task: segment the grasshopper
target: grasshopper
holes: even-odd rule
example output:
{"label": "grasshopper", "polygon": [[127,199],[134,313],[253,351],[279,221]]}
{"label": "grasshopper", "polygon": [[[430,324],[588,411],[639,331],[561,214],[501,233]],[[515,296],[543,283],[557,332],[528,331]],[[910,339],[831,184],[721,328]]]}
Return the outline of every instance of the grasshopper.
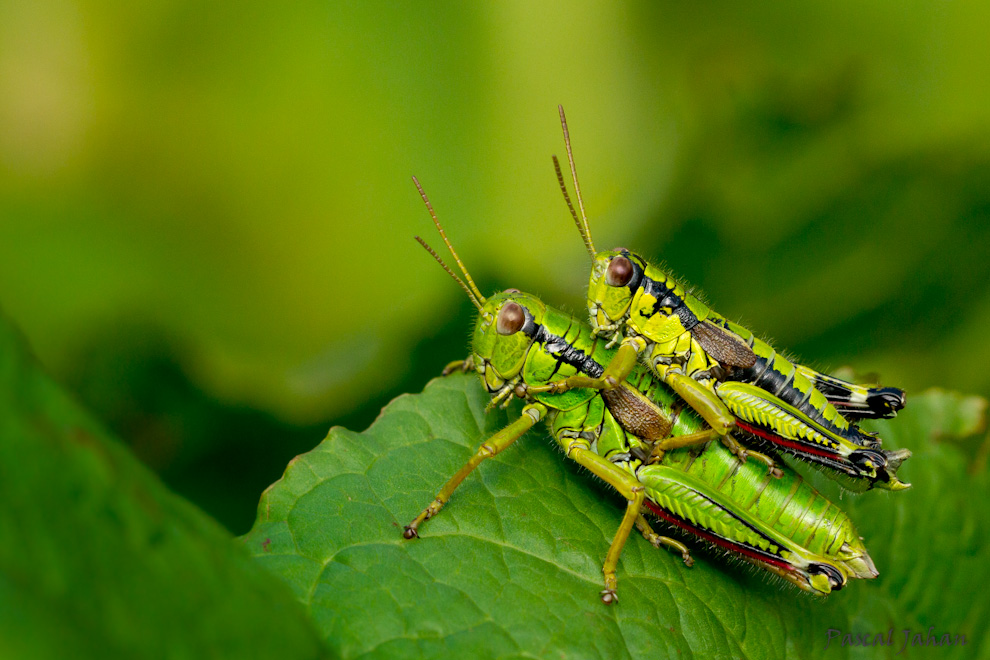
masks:
{"label": "grasshopper", "polygon": [[679,401],[670,388],[643,367],[633,366],[627,381],[609,390],[575,388],[559,393],[553,384],[572,375],[599,377],[616,354],[586,323],[544,304],[537,297],[512,289],[484,298],[458,257],[417,180],[416,184],[442,237],[465,279],[459,278],[421,238],[415,237],[467,294],[478,311],[468,359],[449,364],[443,373],[475,371],[492,397],[491,406],[505,405],[515,396],[526,402],[518,419],[482,442],[472,457],[442,487],[434,500],[403,529],[406,540],[418,537],[421,524],[438,514],[464,479],[485,460],[505,450],[542,419],[565,455],[606,482],[627,501],[625,512],[604,560],[602,601],[608,605],[617,601],[616,567],[623,547],[634,526],[654,547],[668,546],[679,552],[687,567],[694,563],[687,547],[677,540],[655,533],[644,511],[734,556],[751,562],[812,593],[824,596],[843,587],[850,578],[873,578],[879,575],[849,517],[787,467],[774,479],[754,463],[742,463],[717,440],[719,434]]}
{"label": "grasshopper", "polygon": [[[910,487],[895,476],[898,468],[911,454],[909,450],[885,451],[877,437],[861,430],[849,419],[893,417],[905,402],[903,390],[853,384],[792,363],[744,327],[725,319],[689,292],[671,276],[625,248],[601,252],[595,250],[582,200],[564,110],[559,108],[566,150],[580,215],[574,208],[557,157],[552,157],[561,191],[593,262],[587,300],[594,335],[609,337],[609,346],[620,346],[600,376],[576,375],[556,385],[559,391],[570,387],[610,389],[622,384],[641,360],[726,439],[735,430],[745,431],[781,450],[829,470],[829,475],[851,490],[875,487],[898,491]],[[745,461],[745,449],[736,454]]]}

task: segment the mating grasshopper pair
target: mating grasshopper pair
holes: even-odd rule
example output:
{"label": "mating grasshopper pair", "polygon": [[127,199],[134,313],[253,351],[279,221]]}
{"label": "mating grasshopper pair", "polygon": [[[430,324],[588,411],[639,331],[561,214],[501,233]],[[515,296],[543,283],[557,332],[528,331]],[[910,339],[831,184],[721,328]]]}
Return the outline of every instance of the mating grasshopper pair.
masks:
{"label": "mating grasshopper pair", "polygon": [[[748,454],[731,439],[733,429],[740,429],[771,443],[775,448],[821,466],[848,489],[859,490],[876,487],[897,491],[910,487],[897,479],[896,470],[910,454],[909,450],[885,451],[878,440],[846,419],[892,417],[904,404],[903,390],[850,384],[786,360],[749,330],[718,315],[665,272],[624,248],[599,253],[595,250],[581,196],[563,109],[558,107],[580,216],[572,203],[556,156],[553,162],[564,198],[592,260],[588,307],[594,334],[611,337],[610,344],[621,346],[600,377],[575,376],[555,384],[559,391],[571,387],[609,389],[624,381],[636,363],[641,360],[709,423],[743,461]],[[755,451],[752,456],[774,468],[773,460]]]}
{"label": "mating grasshopper pair", "polygon": [[[624,250],[597,256],[583,210],[565,120],[560,112],[581,218],[574,210],[555,157],[556,172],[570,210],[595,261],[589,298],[592,326],[547,306],[534,296],[513,289],[485,299],[454,251],[422,189],[416,184],[442,237],[465,279],[461,280],[424,241],[420,242],[468,294],[479,313],[469,358],[444,370],[475,370],[493,397],[492,404],[507,403],[513,395],[526,400],[520,418],[484,442],[468,462],[445,484],[434,501],[405,528],[405,538],[417,537],[420,524],[440,511],[462,480],[484,460],[504,450],[540,420],[547,421],[555,439],[566,455],[615,488],[627,501],[626,512],[605,558],[603,602],[616,601],[616,566],[621,550],[634,525],[653,545],[677,548],[688,566],[692,561],[684,544],[656,534],[644,516],[644,509],[674,526],[756,564],[813,593],[825,595],[844,586],[849,578],[872,578],[879,574],[848,517],[787,467],[762,454],[742,449],[730,434],[742,432],[749,442],[760,440],[840,472],[857,484],[903,487],[892,471],[906,455],[879,450],[879,442],[830,412],[826,393],[838,403],[853,403],[858,416],[872,416],[879,400],[893,413],[904,400],[897,392],[847,384],[799,367],[777,389],[789,403],[763,390],[767,370],[779,371],[783,362],[768,346],[711,312],[676,286],[657,298],[656,275],[641,259]],[[754,369],[761,358],[765,366],[756,376],[741,370],[747,349],[757,357],[745,368]],[[674,317],[683,332],[668,332],[668,338],[651,334],[655,327],[675,329]],[[821,386],[818,396],[804,390],[805,382]],[[637,363],[640,352],[652,357],[645,367]],[[749,454],[771,469],[767,470],[745,460]],[[704,322],[699,339],[689,332]],[[645,317],[646,325],[634,325],[636,316]],[[799,402],[790,390],[803,393]]]}

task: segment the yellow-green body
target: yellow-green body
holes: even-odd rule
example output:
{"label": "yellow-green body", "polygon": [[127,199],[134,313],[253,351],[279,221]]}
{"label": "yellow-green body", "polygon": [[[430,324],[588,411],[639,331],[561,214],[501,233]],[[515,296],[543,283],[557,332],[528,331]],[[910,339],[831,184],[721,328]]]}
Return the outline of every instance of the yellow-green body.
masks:
{"label": "yellow-green body", "polygon": [[480,463],[508,448],[539,421],[546,420],[563,454],[612,486],[626,501],[625,511],[603,564],[604,588],[600,596],[607,605],[617,601],[616,567],[624,545],[634,525],[655,548],[665,545],[680,551],[686,565],[693,562],[685,544],[656,534],[642,513],[648,510],[664,520],[739,557],[752,561],[810,592],[823,595],[844,586],[849,578],[876,578],[876,570],[849,518],[790,470],[777,470],[776,479],[723,447],[725,433],[708,425],[651,372],[632,363],[621,381],[606,390],[572,386],[577,381],[596,381],[619,356],[585,323],[549,307],[535,297],[512,289],[485,299],[450,244],[423,190],[418,188],[438,230],[465,278],[461,280],[421,238],[420,242],[465,291],[479,311],[468,359],[449,365],[444,374],[456,369],[476,371],[493,397],[491,405],[506,404],[512,395],[525,400],[521,415],[503,429],[483,441],[471,458],[444,484],[433,501],[403,529],[405,539],[417,538],[420,525],[441,511],[459,485]]}
{"label": "yellow-green body", "polygon": [[[778,448],[829,469],[847,487],[858,491],[875,486],[895,490],[908,487],[896,478],[896,470],[910,452],[884,452],[878,439],[850,423],[839,411],[826,392],[852,416],[890,416],[903,404],[903,393],[890,387],[881,389],[845,383],[789,361],[747,329],[716,313],[666,273],[624,249],[596,254],[589,285],[588,306],[595,334],[607,336],[629,354],[633,353],[661,379],[669,384],[712,424],[728,433],[734,425],[757,435]],[[623,377],[626,368],[612,363],[606,368],[606,376]],[[615,264],[620,263],[618,280],[615,274]],[[610,387],[606,377],[600,386]]]}
{"label": "yellow-green body", "polygon": [[[843,585],[849,577],[875,577],[876,571],[848,516],[787,468],[781,478],[773,478],[754,463],[742,463],[716,439],[698,446],[655,452],[658,439],[645,439],[630,432],[621,416],[614,414],[604,392],[578,387],[561,392],[541,391],[524,393],[527,401],[547,409],[545,418],[558,445],[568,453],[577,442],[630,475],[646,488],[646,507],[673,524],[760,565],[813,592],[826,593]],[[472,361],[490,392],[497,397],[509,388],[517,394],[578,374],[597,377],[614,354],[586,323],[547,306],[531,295],[514,292],[489,297],[474,334]],[[639,394],[667,424],[665,439],[688,436],[706,431],[707,425],[661,381],[643,367],[636,367],[623,387]],[[491,321],[508,301],[526,309],[524,329],[507,338],[493,331]]]}

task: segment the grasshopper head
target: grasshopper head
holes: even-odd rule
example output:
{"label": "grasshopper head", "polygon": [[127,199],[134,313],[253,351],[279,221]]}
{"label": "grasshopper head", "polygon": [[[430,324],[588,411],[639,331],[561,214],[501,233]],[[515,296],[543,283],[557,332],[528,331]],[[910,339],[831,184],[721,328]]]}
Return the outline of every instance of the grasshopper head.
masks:
{"label": "grasshopper head", "polygon": [[490,390],[497,389],[506,381],[515,377],[520,373],[529,350],[535,340],[536,330],[542,323],[546,309],[544,303],[534,296],[514,289],[510,289],[487,298],[472,335],[472,351],[479,370],[484,369],[484,378]]}
{"label": "grasshopper head", "polygon": [[600,252],[595,255],[589,284],[588,305],[593,328],[597,334],[621,331],[623,325],[628,318],[632,301],[639,288],[646,265],[642,259],[622,247],[611,251]]}
{"label": "grasshopper head", "polygon": [[464,277],[463,281],[422,238],[414,237],[464,291],[480,313],[472,337],[472,354],[476,370],[481,374],[489,391],[502,393],[509,381],[518,377],[522,369],[529,350],[536,338],[537,329],[541,327],[546,308],[538,298],[515,289],[510,289],[486,299],[478,288],[454,249],[418,180],[413,176],[414,182],[442,239]]}

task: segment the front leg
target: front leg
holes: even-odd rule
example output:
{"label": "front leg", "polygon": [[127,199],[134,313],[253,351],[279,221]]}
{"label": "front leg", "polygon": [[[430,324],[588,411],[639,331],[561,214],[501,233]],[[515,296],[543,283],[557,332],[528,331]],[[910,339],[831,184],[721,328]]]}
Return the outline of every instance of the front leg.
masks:
{"label": "front leg", "polygon": [[407,539],[418,537],[418,527],[440,511],[460,484],[483,460],[493,457],[508,447],[546,415],[547,409],[539,403],[524,407],[521,417],[482,443],[475,453],[458,472],[453,475],[442,488],[435,499],[408,525],[404,527],[403,536]]}
{"label": "front leg", "polygon": [[466,359],[454,361],[447,364],[440,375],[445,377],[455,372],[459,371],[463,373],[474,370],[474,362],[473,355],[469,355]]}
{"label": "front leg", "polygon": [[578,374],[547,385],[529,389],[533,392],[544,391],[554,393],[561,393],[575,388],[602,389],[613,389],[625,381],[638,362],[640,354],[645,350],[647,344],[640,336],[626,338],[600,377],[594,377]]}

